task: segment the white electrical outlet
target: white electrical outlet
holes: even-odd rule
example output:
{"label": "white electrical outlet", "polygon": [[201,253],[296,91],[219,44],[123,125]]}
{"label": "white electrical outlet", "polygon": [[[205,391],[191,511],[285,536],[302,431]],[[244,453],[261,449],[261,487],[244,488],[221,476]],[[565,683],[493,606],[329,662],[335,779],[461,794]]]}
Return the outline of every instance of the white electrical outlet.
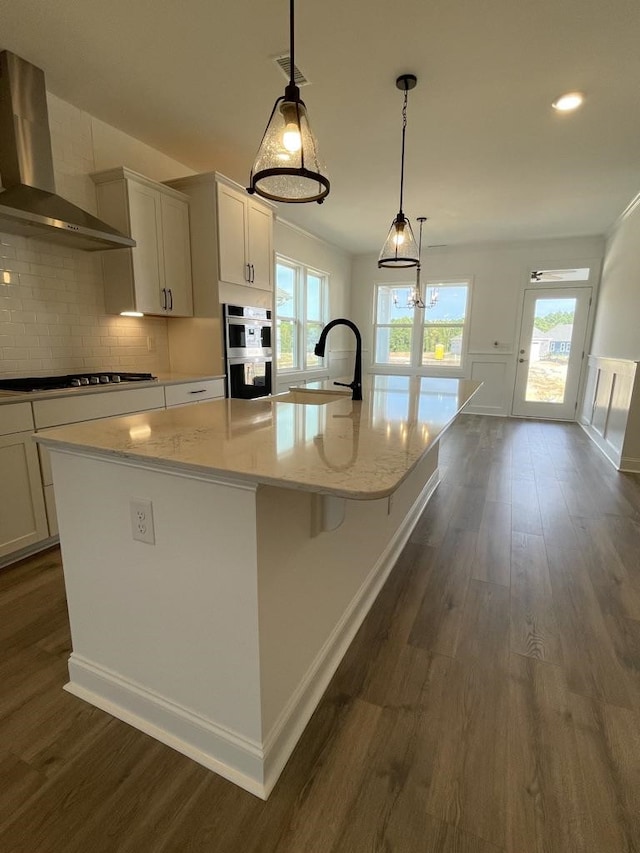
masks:
{"label": "white electrical outlet", "polygon": [[155,544],[152,502],[146,499],[132,498],[130,502],[130,514],[133,539],[139,541],[149,544]]}

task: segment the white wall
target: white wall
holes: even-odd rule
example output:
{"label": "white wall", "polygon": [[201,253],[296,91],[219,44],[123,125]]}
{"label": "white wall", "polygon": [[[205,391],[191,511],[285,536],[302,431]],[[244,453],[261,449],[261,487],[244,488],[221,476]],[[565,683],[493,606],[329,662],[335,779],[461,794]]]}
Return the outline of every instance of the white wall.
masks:
{"label": "white wall", "polygon": [[[599,237],[581,237],[566,239],[530,241],[436,248],[423,252],[423,281],[471,280],[472,286],[470,322],[464,375],[484,382],[471,410],[488,414],[505,415],[510,413],[523,294],[532,270],[561,267],[572,268],[578,264],[599,267],[604,251],[604,239]],[[356,256],[353,267],[351,315],[363,332],[366,365],[372,365],[374,301],[374,286],[376,282],[415,282],[415,270],[396,271],[377,268],[377,255]]]}
{"label": "white wall", "polygon": [[640,360],[640,194],[616,224],[607,241],[591,351],[594,355],[609,358]]}
{"label": "white wall", "polygon": [[[0,375],[21,375],[105,369],[158,372],[169,370],[167,320],[162,318],[125,318],[105,314],[103,281],[100,255],[67,248],[54,243],[0,233]],[[159,180],[191,173],[189,168],[48,93],[48,103],[57,193],[96,215],[96,193],[89,173],[115,165],[124,165]]]}
{"label": "white wall", "polygon": [[[351,300],[351,256],[343,250],[316,237],[281,219],[276,219],[274,226],[274,247],[275,253],[329,275],[330,298],[329,315],[330,319],[341,317],[351,318],[350,310]],[[330,334],[327,340],[328,374],[335,377],[352,374],[353,370],[353,355],[355,351],[355,340],[351,332],[345,328],[337,327]],[[285,390],[290,383],[298,380],[306,374],[287,374],[276,378],[276,388]]]}

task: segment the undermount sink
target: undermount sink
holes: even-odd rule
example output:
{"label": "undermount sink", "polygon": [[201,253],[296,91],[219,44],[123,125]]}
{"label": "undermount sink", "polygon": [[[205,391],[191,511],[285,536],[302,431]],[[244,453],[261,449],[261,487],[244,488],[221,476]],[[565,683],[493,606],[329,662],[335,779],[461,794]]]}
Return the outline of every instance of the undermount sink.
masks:
{"label": "undermount sink", "polygon": [[343,399],[349,399],[351,394],[338,391],[330,391],[319,389],[292,389],[287,392],[272,396],[271,402],[280,402],[311,405],[323,405],[335,401]]}

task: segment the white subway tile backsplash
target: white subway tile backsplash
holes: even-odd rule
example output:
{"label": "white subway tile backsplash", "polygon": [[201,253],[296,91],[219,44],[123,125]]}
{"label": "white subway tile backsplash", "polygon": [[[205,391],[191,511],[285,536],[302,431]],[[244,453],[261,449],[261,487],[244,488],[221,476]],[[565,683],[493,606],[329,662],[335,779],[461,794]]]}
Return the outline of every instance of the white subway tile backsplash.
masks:
{"label": "white subway tile backsplash", "polygon": [[[73,250],[56,243],[0,233],[0,375],[27,375],[35,373],[80,372],[84,370],[114,369],[153,372],[169,370],[167,322],[164,318],[125,318],[105,314],[101,255]],[[54,96],[48,96],[48,104],[57,191],[62,195],[95,215],[97,206],[94,185],[88,174],[95,170],[91,116]],[[154,337],[154,353],[147,352],[147,337]]]}

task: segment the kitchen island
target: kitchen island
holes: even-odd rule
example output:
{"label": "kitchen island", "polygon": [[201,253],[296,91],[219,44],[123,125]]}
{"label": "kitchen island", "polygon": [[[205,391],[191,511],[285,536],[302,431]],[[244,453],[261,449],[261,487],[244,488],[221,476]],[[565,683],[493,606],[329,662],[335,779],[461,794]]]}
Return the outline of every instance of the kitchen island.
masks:
{"label": "kitchen island", "polygon": [[[327,685],[438,482],[438,440],[480,385],[468,380],[373,376],[365,384],[362,402],[353,402],[347,393],[295,390],[281,396],[248,401],[224,400],[41,431],[36,437],[51,453],[73,648],[69,663],[69,691],[164,742],[262,798],[268,796]],[[148,508],[142,520],[137,514],[141,503]]]}

